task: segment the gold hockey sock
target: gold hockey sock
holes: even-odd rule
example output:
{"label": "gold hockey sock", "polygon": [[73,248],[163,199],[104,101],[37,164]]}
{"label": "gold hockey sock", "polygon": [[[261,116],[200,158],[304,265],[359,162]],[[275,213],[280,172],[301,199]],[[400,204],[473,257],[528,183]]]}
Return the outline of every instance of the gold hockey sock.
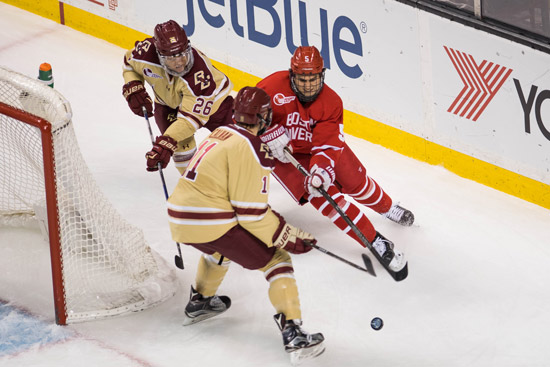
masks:
{"label": "gold hockey sock", "polygon": [[217,290],[224,278],[230,265],[231,261],[225,258],[221,265],[218,265],[221,255],[216,253],[212,255],[204,254],[200,257],[196,277],[196,291],[203,295],[205,297],[210,297],[215,295]]}
{"label": "gold hockey sock", "polygon": [[289,254],[285,251],[281,249],[277,249],[271,261],[264,267],[258,270],[263,271],[266,279],[270,284],[269,291],[269,298],[277,313],[283,313],[287,320],[301,319],[301,312],[298,291],[293,272],[292,262]]}

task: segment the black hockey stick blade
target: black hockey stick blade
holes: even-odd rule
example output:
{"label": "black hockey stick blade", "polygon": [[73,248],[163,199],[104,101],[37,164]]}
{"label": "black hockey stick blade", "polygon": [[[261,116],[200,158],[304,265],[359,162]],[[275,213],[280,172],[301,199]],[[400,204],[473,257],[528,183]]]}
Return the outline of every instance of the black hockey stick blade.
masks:
{"label": "black hockey stick blade", "polygon": [[408,274],[408,262],[400,271],[396,272],[390,272],[390,274],[394,279],[396,281],[401,281],[407,278]]}
{"label": "black hockey stick blade", "polygon": [[175,263],[176,267],[183,270],[184,269],[184,265],[182,257],[175,255]]}
{"label": "black hockey stick blade", "polygon": [[369,256],[363,253],[362,256],[362,258],[368,273],[374,276],[376,276],[376,274],[371,260]]}
{"label": "black hockey stick blade", "polygon": [[404,267],[401,270],[397,271],[392,270],[389,266],[389,262],[383,259],[382,258],[374,248],[369,248],[373,254],[384,268],[385,268],[392,278],[396,281],[401,281],[407,278],[408,274],[408,263],[406,263]]}

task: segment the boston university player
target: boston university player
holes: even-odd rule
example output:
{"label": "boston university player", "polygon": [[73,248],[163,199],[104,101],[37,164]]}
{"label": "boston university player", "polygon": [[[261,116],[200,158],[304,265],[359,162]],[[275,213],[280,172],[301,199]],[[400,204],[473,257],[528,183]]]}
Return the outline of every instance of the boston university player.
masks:
{"label": "boston university player", "polygon": [[[414,217],[410,211],[394,203],[390,197],[367,173],[366,169],[345,142],[343,132],[343,106],[341,98],[328,86],[324,84],[324,73],[323,60],[317,48],[310,46],[301,46],[296,49],[292,57],[290,70],[275,72],[259,82],[257,86],[263,89],[272,97],[273,113],[273,126],[262,136],[262,140],[267,143],[277,160],[273,175],[301,206],[309,201],[316,209],[329,218],[335,225],[364,246],[344,220],[315,188],[322,188],[329,194],[361,231],[393,272],[405,271],[406,262],[402,253],[394,249],[394,244],[376,231],[368,219],[353,202],[346,200],[343,194],[347,194],[357,202],[398,223],[407,226],[413,225]],[[286,146],[300,163],[310,171],[311,176],[306,178],[292,165],[283,152]]]}
{"label": "boston university player", "polygon": [[157,25],[154,30],[154,37],[136,43],[134,48],[126,52],[124,59],[123,75],[124,79],[123,94],[133,112],[144,117],[143,106],[150,116],[153,112],[153,103],[144,86],[144,80],[153,88],[155,100],[154,107],[155,120],[162,135],[157,138],[152,150],[146,154],[148,171],[157,171],[159,161],[164,169],[173,155],[175,166],[182,174],[196,150],[194,132],[203,126],[212,131],[219,126],[231,123],[233,98],[229,94],[232,89],[232,83],[225,75],[214,67],[206,56],[190,44],[185,32],[177,22],[171,20]]}
{"label": "boston university player", "polygon": [[229,297],[215,295],[232,261],[248,269],[261,271],[269,283],[269,298],[277,313],[274,318],[282,332],[284,346],[293,361],[315,357],[324,351],[323,337],[322,333],[308,334],[301,327],[301,310],[291,258],[288,253],[301,254],[311,249],[305,242],[316,242],[312,235],[287,223],[283,217],[271,210],[268,204],[269,177],[273,166],[274,160],[266,145],[258,137],[271,123],[270,97],[260,88],[246,87],[239,91],[235,99],[234,114],[235,124],[218,128],[202,142],[168,201],[169,220],[173,239],[194,247],[203,252],[198,265],[195,284],[191,289],[190,300],[186,307],[184,325],[189,325],[217,315],[227,310],[231,303]]}

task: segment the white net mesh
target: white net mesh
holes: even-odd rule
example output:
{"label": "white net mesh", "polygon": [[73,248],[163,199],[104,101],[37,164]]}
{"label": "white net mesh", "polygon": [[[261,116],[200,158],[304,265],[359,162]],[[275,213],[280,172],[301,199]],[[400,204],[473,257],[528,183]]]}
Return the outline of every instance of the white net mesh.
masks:
{"label": "white net mesh", "polygon": [[[51,123],[54,149],[55,173],[59,218],[62,270],[68,323],[104,317],[144,309],[163,301],[174,294],[176,286],[174,272],[163,259],[147,246],[142,231],[128,223],[117,213],[100,191],[89,171],[80,153],[71,120],[72,114],[68,101],[55,90],[34,79],[0,67],[0,102],[39,116]],[[44,170],[40,129],[0,113],[0,225],[20,226],[31,220],[46,220]]]}

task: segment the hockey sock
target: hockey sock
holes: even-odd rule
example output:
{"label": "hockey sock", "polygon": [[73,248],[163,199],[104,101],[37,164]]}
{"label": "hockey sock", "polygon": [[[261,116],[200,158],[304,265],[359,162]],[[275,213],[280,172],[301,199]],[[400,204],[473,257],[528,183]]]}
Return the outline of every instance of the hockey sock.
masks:
{"label": "hockey sock", "polygon": [[[339,192],[337,188],[333,185],[326,191],[342,210],[364,235],[369,242],[373,242],[376,232],[372,224],[356,205],[346,200],[343,194]],[[366,247],[341,216],[324,197],[316,197],[314,198],[310,198],[310,203],[325,216],[329,218],[338,228],[351,237],[364,247]]]}
{"label": "hockey sock", "polygon": [[285,250],[277,249],[271,261],[264,267],[259,270],[264,272],[265,279],[270,283],[269,290],[269,298],[277,313],[283,313],[288,320],[295,319],[301,319],[301,312],[297,286],[293,273],[293,268],[290,256]]}
{"label": "hockey sock", "polygon": [[224,278],[231,262],[230,260],[226,259],[219,265],[220,254],[216,253],[211,255],[204,254],[200,257],[196,277],[196,291],[203,295],[205,297],[210,297],[216,294],[217,290]]}
{"label": "hockey sock", "polygon": [[350,193],[346,192],[347,194],[359,203],[368,207],[378,213],[386,213],[390,208],[392,204],[392,200],[377,183],[378,182],[367,176],[364,184],[360,186],[357,192]]}

